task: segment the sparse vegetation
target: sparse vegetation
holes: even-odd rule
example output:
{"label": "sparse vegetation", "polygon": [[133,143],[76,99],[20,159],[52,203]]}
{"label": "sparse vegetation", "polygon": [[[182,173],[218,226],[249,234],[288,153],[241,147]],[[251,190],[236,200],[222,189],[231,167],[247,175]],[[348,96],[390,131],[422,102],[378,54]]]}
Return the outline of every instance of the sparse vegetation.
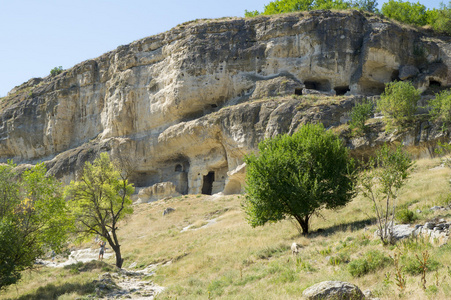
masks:
{"label": "sparse vegetation", "polygon": [[437,121],[441,121],[446,125],[451,124],[451,89],[449,89],[439,93],[435,95],[435,98],[431,99],[429,103],[431,107],[430,113],[432,120]]}
{"label": "sparse vegetation", "polygon": [[400,128],[404,127],[414,120],[414,115],[417,109],[417,104],[420,98],[420,93],[410,82],[400,81],[398,82],[391,82],[386,84],[385,91],[381,94],[381,98],[377,103],[377,109],[383,113],[385,121],[390,129],[394,126]]}
{"label": "sparse vegetation", "polygon": [[366,100],[365,101],[355,104],[355,105],[351,111],[350,115],[351,119],[349,123],[350,128],[356,130],[357,134],[361,134],[365,132],[367,128],[366,129],[365,123],[371,116],[373,113],[373,105],[372,101]]}
{"label": "sparse vegetation", "polygon": [[380,238],[383,244],[388,244],[393,243],[392,236],[392,230],[396,213],[396,201],[400,188],[404,185],[408,175],[408,171],[413,164],[408,154],[402,150],[399,145],[394,152],[385,144],[376,154],[375,158],[370,160],[368,169],[360,175],[360,181],[361,191],[364,197],[369,199],[373,204],[375,210]]}
{"label": "sparse vegetation", "polygon": [[349,263],[348,269],[351,275],[355,277],[359,277],[367,274],[370,272],[374,272],[379,269],[381,269],[390,264],[390,258],[386,256],[381,252],[376,250],[371,250],[366,252],[364,257],[359,259],[354,260]]}
{"label": "sparse vegetation", "polygon": [[63,66],[58,66],[60,67],[56,67],[52,69],[51,68],[50,74],[51,76],[55,76],[60,74],[64,71],[62,67]]}
{"label": "sparse vegetation", "polygon": [[444,33],[450,35],[451,33],[451,1],[448,4],[440,3],[440,9],[427,9],[423,4],[400,0],[390,0],[384,3],[380,12],[377,8],[378,4],[376,0],[359,0],[355,1],[337,0],[274,0],[265,5],[263,11],[253,10],[249,11],[245,9],[245,17],[255,17],[259,15],[270,15],[300,11],[306,11],[328,9],[334,10],[355,9],[383,15],[387,17],[403,23],[418,26],[428,25],[438,32]]}

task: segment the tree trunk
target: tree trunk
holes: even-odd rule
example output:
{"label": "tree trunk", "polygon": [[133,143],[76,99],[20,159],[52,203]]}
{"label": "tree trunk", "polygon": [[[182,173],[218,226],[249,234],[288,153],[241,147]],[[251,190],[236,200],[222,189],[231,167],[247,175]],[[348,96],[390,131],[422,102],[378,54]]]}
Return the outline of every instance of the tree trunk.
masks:
{"label": "tree trunk", "polygon": [[309,232],[309,216],[305,216],[302,220],[302,218],[296,218],[302,229],[302,234],[305,236],[307,236]]}
{"label": "tree trunk", "polygon": [[116,266],[119,268],[121,268],[123,263],[123,260],[121,256],[120,246],[116,246],[118,247],[114,247],[113,249],[115,253],[116,259]]}

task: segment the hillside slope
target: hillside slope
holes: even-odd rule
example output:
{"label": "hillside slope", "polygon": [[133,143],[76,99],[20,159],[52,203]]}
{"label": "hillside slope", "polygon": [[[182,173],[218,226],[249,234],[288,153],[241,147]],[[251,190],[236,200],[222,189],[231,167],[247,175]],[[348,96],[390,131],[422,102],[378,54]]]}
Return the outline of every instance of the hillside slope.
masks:
{"label": "hillside slope", "polygon": [[[301,237],[294,224],[288,220],[253,229],[246,222],[240,204],[242,195],[219,196],[188,195],[150,203],[136,204],[134,213],[121,223],[119,234],[125,260],[124,267],[135,272],[157,263],[155,274],[143,278],[166,288],[156,299],[300,299],[303,289],[323,280],[340,280],[354,283],[363,290],[371,290],[374,296],[384,299],[449,299],[451,295],[451,277],[448,267],[451,263],[450,244],[439,247],[420,240],[401,242],[391,247],[382,247],[380,240],[373,235],[376,229],[370,201],[358,197],[342,209],[335,211],[323,211],[312,220],[312,234],[308,237]],[[0,299],[14,298],[19,299],[79,299],[95,293],[96,279],[109,277],[101,274],[110,271],[114,280],[121,280],[114,273],[114,257],[106,260],[108,265],[88,264],[62,269],[44,267],[37,272],[27,273],[17,287],[13,286],[0,295]],[[417,161],[414,171],[399,197],[398,207],[417,211],[417,224],[442,218],[450,222],[451,215],[445,195],[449,194],[449,183],[450,169],[441,166],[439,159]],[[363,258],[375,260],[381,267],[360,276],[353,276],[349,267]],[[415,261],[426,249],[430,255],[430,271],[426,273],[427,291],[422,291],[420,270]],[[391,259],[396,254],[402,257],[400,261],[406,281],[406,288],[401,293],[396,283],[396,270]],[[289,248],[293,241],[303,246],[298,257],[294,259]],[[168,207],[175,208],[174,212],[163,216],[162,211]],[[435,205],[446,205],[448,209],[430,210]],[[79,247],[98,248],[93,241]],[[135,298],[143,297],[137,291],[128,296]]]}

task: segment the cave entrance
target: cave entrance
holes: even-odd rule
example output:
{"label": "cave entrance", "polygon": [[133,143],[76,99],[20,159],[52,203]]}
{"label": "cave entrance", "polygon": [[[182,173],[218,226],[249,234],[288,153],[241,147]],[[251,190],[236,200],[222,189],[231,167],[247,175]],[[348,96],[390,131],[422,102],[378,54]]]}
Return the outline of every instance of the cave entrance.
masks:
{"label": "cave entrance", "polygon": [[215,173],[211,171],[207,175],[203,176],[202,194],[210,195],[212,194],[212,190],[215,174]]}
{"label": "cave entrance", "polygon": [[324,91],[326,92],[330,91],[331,87],[329,80],[325,79],[308,79],[304,81],[305,88],[308,89],[320,91]]}
{"label": "cave entrance", "polygon": [[350,92],[349,86],[337,86],[339,87],[335,87],[334,89],[336,93],[336,95],[345,95],[349,90]]}
{"label": "cave entrance", "polygon": [[319,89],[319,83],[318,83],[314,81],[305,81],[304,84],[306,89],[310,89],[317,90]]}
{"label": "cave entrance", "polygon": [[441,87],[441,83],[438,81],[433,80],[429,80],[429,86],[436,87]]}
{"label": "cave entrance", "polygon": [[175,172],[183,172],[183,166],[181,164],[177,164],[175,167]]}
{"label": "cave entrance", "polygon": [[302,88],[295,88],[295,95],[302,95]]}

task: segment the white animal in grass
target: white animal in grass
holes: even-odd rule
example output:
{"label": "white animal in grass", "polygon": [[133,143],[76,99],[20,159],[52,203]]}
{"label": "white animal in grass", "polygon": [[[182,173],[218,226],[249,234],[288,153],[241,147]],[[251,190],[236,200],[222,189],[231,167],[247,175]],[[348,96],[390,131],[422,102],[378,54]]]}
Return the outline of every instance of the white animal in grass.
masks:
{"label": "white animal in grass", "polygon": [[301,248],[302,248],[301,245],[300,245],[295,242],[293,242],[291,246],[291,251],[293,256],[295,256],[299,253]]}

